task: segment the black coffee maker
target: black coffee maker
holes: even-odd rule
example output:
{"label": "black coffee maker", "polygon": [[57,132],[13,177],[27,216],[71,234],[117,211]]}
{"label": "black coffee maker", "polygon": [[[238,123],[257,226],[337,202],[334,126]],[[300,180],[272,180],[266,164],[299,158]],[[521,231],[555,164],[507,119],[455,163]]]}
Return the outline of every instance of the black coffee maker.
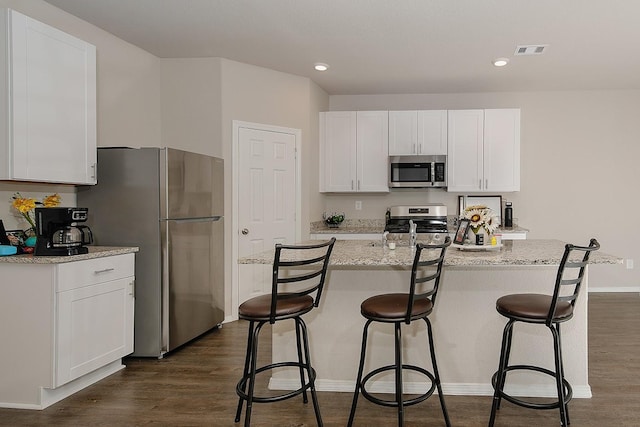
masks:
{"label": "black coffee maker", "polygon": [[35,208],[36,230],[37,241],[34,253],[35,256],[68,256],[88,253],[88,248],[84,245],[93,243],[93,237],[89,226],[77,225],[78,222],[86,222],[88,215],[88,208],[68,207],[55,207],[53,208]]}

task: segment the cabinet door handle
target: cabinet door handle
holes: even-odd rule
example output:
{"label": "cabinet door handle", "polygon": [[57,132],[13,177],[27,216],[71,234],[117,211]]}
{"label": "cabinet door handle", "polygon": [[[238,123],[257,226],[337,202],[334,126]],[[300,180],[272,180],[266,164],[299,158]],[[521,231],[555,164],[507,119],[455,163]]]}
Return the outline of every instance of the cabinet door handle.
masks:
{"label": "cabinet door handle", "polygon": [[485,189],[488,189],[488,179],[485,179]]}
{"label": "cabinet door handle", "polygon": [[94,273],[95,274],[100,274],[110,272],[115,270],[115,268],[106,268],[108,269],[99,270],[95,270]]}
{"label": "cabinet door handle", "polygon": [[97,179],[97,163],[93,163],[93,165],[91,166],[93,173],[91,177],[91,178],[96,179]]}
{"label": "cabinet door handle", "polygon": [[354,180],[352,180],[351,183],[351,189],[354,190]]}
{"label": "cabinet door handle", "polygon": [[357,189],[360,190],[360,180],[358,180],[357,183]]}
{"label": "cabinet door handle", "polygon": [[131,281],[133,282],[130,282],[130,290],[131,288],[129,295],[131,295],[134,299],[135,297],[135,281]]}
{"label": "cabinet door handle", "polygon": [[482,179],[479,179],[479,189],[482,189]]}

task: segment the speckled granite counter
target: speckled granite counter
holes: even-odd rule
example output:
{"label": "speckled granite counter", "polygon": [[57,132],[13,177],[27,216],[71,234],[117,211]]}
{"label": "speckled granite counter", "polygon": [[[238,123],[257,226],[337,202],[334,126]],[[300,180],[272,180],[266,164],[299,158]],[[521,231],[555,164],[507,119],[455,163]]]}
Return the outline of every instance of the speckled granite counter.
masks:
{"label": "speckled granite counter", "polygon": [[112,256],[136,252],[140,251],[138,247],[118,247],[96,246],[88,246],[89,253],[85,254],[68,256],[33,256],[32,254],[24,255],[0,256],[0,263],[40,264],[57,264]]}
{"label": "speckled granite counter", "polygon": [[[310,225],[310,234],[315,235],[333,235],[340,239],[340,235],[377,234],[382,235],[385,227],[385,220],[346,220],[336,228],[330,228],[322,221],[312,222]],[[522,239],[526,238],[526,234],[530,230],[517,226],[509,228],[500,228],[495,232],[502,235],[504,239],[509,239],[509,236],[516,236],[512,238]],[[456,230],[456,223],[452,218],[448,220],[449,225],[447,230],[451,234],[455,234]]]}
{"label": "speckled granite counter", "polygon": [[385,227],[385,220],[368,220],[362,219],[354,220],[346,219],[338,228],[330,228],[322,221],[312,222],[310,225],[310,234],[382,234]]}
{"label": "speckled granite counter", "polygon": [[[445,258],[445,265],[462,267],[475,266],[511,266],[558,265],[562,256],[565,243],[558,240],[530,240],[505,241],[502,248],[483,251],[472,251],[449,248]],[[345,241],[337,240],[331,258],[331,265],[336,266],[388,267],[393,266],[410,267],[413,261],[413,254],[410,248],[406,246],[399,246],[394,250],[383,248],[380,241],[360,240]],[[242,264],[271,264],[273,260],[273,249],[258,254],[242,258],[238,262]],[[624,259],[597,251],[591,257],[591,264],[622,264]]]}

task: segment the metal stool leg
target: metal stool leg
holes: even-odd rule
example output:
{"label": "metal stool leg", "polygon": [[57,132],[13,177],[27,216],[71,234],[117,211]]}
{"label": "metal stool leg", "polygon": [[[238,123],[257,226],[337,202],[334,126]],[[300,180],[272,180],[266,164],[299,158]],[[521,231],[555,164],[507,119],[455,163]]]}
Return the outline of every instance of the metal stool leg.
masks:
{"label": "metal stool leg", "polygon": [[[509,365],[510,354],[512,346],[513,329],[515,325],[515,321],[513,321],[509,327],[508,331],[506,347],[506,351],[504,360],[503,369],[506,369]],[[504,392],[504,388],[506,380],[506,371],[502,378],[500,385],[500,390]],[[499,411],[502,401],[502,395],[499,395],[498,400],[498,404],[497,408]]]}
{"label": "metal stool leg", "polygon": [[252,409],[256,375],[257,363],[257,358],[258,342],[259,334],[264,322],[260,322],[255,329],[253,333],[251,353],[250,372],[249,387],[247,399],[247,403],[244,427],[250,427],[251,411]]}
{"label": "metal stool leg", "polygon": [[[246,350],[244,369],[243,368],[242,385],[241,390],[243,393],[246,392],[246,382],[243,378],[247,378],[249,370],[250,359],[252,344],[254,322],[250,320],[249,327]],[[235,422],[239,422],[242,410],[244,399],[239,396],[239,400],[235,420]]]}
{"label": "metal stool leg", "polygon": [[396,400],[398,408],[398,425],[403,427],[404,423],[403,391],[402,368],[402,343],[401,326],[400,322],[395,322],[394,326],[395,328],[395,386]]}
{"label": "metal stool leg", "polygon": [[450,422],[444,399],[444,397],[442,389],[438,370],[436,360],[435,349],[433,339],[432,329],[430,321],[425,317],[424,319],[427,326],[428,339],[433,369],[440,402],[444,417],[446,426],[450,427]]}
{"label": "metal stool leg", "polygon": [[501,394],[503,390],[506,377],[506,373],[505,368],[506,368],[510,350],[513,324],[515,323],[511,319],[505,326],[503,333],[499,365],[495,382],[493,401],[490,418],[488,426],[493,427],[495,420],[496,411],[499,409],[501,398]]}
{"label": "metal stool leg", "polygon": [[563,383],[564,375],[561,349],[560,328],[560,324],[554,325],[553,324],[549,326],[552,333],[554,342],[554,355],[556,371],[556,382],[558,398],[558,405],[560,413],[561,426],[565,427],[569,425],[569,420],[567,406],[567,402],[565,401],[564,382]]}
{"label": "metal stool leg", "polygon": [[298,358],[298,362],[300,363],[299,372],[300,370],[300,376],[301,386],[303,389],[302,396],[303,394],[303,403],[308,403],[307,393],[305,388],[304,390],[305,385],[304,370],[304,362],[302,358],[302,351],[300,331],[300,326],[298,322],[298,318],[295,319],[296,333],[296,342]]}
{"label": "metal stool leg", "polygon": [[365,325],[363,329],[363,335],[362,339],[360,359],[358,372],[356,380],[355,388],[350,414],[347,426],[350,427],[353,425],[356,409],[358,399],[360,391],[362,378],[365,359],[368,328],[372,321],[368,320]]}
{"label": "metal stool leg", "polygon": [[311,396],[318,426],[322,427],[323,423],[320,412],[315,385],[315,374],[311,365],[310,354],[307,329],[305,322],[300,318],[296,316],[295,320],[300,329],[302,335],[304,347],[305,365],[309,381],[309,387],[311,391]]}

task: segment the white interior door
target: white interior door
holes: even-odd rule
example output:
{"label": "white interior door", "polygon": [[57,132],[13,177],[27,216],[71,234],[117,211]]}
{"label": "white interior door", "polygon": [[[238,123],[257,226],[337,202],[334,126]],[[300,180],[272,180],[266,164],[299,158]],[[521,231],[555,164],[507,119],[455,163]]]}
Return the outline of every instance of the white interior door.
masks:
{"label": "white interior door", "polygon": [[[238,174],[238,258],[271,249],[277,243],[294,243],[296,239],[297,184],[296,159],[296,134],[245,127],[239,127],[238,134],[239,169]],[[270,292],[271,286],[271,266],[244,265],[239,268],[238,295],[240,303],[251,297]]]}

